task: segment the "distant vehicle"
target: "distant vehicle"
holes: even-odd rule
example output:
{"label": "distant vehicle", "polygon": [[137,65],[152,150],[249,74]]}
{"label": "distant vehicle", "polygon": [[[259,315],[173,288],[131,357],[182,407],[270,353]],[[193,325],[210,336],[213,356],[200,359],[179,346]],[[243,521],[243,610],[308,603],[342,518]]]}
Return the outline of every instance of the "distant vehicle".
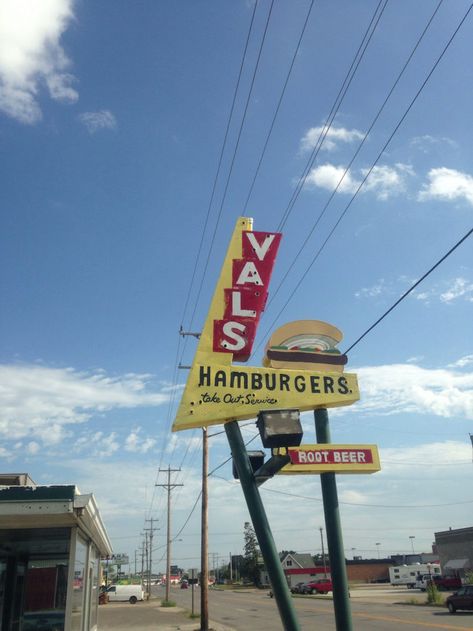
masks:
{"label": "distant vehicle", "polygon": [[473,610],[473,585],[465,585],[452,595],[446,599],[446,604],[448,609],[451,614],[454,614],[458,609],[465,610]]}
{"label": "distant vehicle", "polygon": [[188,581],[186,580],[182,580],[181,583],[180,588],[183,589],[187,589],[188,587]]}
{"label": "distant vehicle", "polygon": [[462,587],[462,582],[460,578],[456,577],[452,577],[434,576],[433,581],[439,590],[444,590],[449,591],[458,589]]}
{"label": "distant vehicle", "polygon": [[106,591],[108,596],[109,602],[125,602],[127,601],[131,604],[136,604],[137,601],[142,601],[144,598],[144,592],[141,585],[111,585]]}
{"label": "distant vehicle", "polygon": [[428,563],[419,563],[415,564],[405,565],[390,567],[389,569],[390,585],[404,585],[411,589],[415,588],[417,579],[419,575],[431,574],[433,576],[440,575],[441,572],[439,563],[426,564]]}
{"label": "distant vehicle", "polygon": [[300,594],[304,594],[308,593],[305,582],[298,582],[297,584],[292,587],[291,588],[291,593]]}
{"label": "distant vehicle", "polygon": [[330,591],[333,591],[333,587],[331,579],[319,579],[319,580],[307,582],[305,586],[307,590],[306,594],[307,593],[313,594],[316,593],[322,594],[326,594]]}
{"label": "distant vehicle", "polygon": [[430,581],[432,580],[432,575],[430,574],[419,574],[415,583],[415,587],[416,589],[420,589],[422,591],[426,591]]}

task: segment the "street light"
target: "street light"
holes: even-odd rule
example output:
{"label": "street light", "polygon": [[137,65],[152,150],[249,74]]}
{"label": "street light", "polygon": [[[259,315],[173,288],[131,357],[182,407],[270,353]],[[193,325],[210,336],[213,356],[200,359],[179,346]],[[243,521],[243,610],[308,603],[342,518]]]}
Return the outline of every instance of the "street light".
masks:
{"label": "street light", "polygon": [[382,543],[378,542],[375,545],[377,546],[378,560],[380,557],[380,551],[379,547],[381,544]]}
{"label": "street light", "polygon": [[409,536],[410,542],[411,540],[412,553],[415,554],[414,548],[414,544],[413,541],[415,538],[415,536]]}
{"label": "street light", "polygon": [[258,414],[256,426],[257,425],[264,448],[275,448],[295,446],[299,446],[301,442],[303,434],[300,419],[300,412],[296,409],[289,409],[285,410],[262,411]]}

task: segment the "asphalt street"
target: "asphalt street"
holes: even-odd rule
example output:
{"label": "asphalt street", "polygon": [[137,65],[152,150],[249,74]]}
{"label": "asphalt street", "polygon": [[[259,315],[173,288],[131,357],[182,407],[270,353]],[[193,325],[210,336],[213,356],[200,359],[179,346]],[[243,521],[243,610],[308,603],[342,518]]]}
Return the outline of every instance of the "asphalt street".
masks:
{"label": "asphalt street", "polygon": [[[433,631],[438,630],[473,631],[473,612],[463,612],[452,615],[444,608],[406,604],[414,599],[421,603],[425,603],[425,594],[402,588],[394,588],[390,586],[369,586],[351,590],[351,601],[354,631]],[[162,631],[194,631],[200,628],[199,618],[190,618],[192,606],[192,589],[182,590],[174,586],[170,596],[177,606],[172,608],[162,608],[159,603],[164,596],[164,587],[152,587],[152,600],[132,605],[125,603],[110,603],[99,608],[99,631],[148,631],[152,629]],[[211,628],[217,631],[275,631],[283,629],[275,601],[269,597],[267,591],[249,589],[241,590],[222,590],[218,589],[209,589],[209,615]],[[302,631],[336,631],[333,603],[331,596],[293,598]],[[198,615],[200,611],[199,588],[194,591],[194,611]]]}

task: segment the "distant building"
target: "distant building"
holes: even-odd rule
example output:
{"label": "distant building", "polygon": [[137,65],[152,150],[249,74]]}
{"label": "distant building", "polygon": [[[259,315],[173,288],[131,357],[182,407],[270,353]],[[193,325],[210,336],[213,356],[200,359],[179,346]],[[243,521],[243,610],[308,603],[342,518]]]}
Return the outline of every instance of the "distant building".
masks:
{"label": "distant building", "polygon": [[[307,554],[288,553],[281,560],[284,571],[289,587],[291,587],[300,582],[307,582],[331,576],[329,562],[325,567],[319,564],[315,564],[311,555]],[[389,582],[389,568],[395,564],[392,559],[356,559],[346,561],[347,575],[349,581],[371,582]],[[270,583],[268,574],[265,568],[262,568],[260,576],[262,585],[269,585]]]}
{"label": "distant building", "polygon": [[57,631],[93,631],[97,629],[98,592],[101,579],[100,557],[111,555],[112,549],[94,498],[93,494],[81,495],[75,486],[37,486],[27,474],[0,474],[0,584],[3,592],[0,598],[0,628],[4,631],[15,631],[21,629],[53,629]]}
{"label": "distant building", "polygon": [[467,572],[473,572],[473,527],[444,531],[435,533],[435,541],[439,556],[442,574],[456,576],[464,578]]}

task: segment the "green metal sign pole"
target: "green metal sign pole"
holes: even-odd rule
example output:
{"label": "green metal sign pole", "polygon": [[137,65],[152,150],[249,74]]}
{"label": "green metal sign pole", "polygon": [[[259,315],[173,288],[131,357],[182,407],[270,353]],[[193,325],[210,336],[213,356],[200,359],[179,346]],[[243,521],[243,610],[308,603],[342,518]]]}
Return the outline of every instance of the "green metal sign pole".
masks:
{"label": "green metal sign pole", "polygon": [[[330,472],[320,474],[328,545],[331,573],[333,585],[333,597],[336,626],[337,631],[349,631],[353,629],[344,551],[335,474]],[[331,443],[328,414],[326,409],[314,410],[315,425],[317,442],[321,444]]]}
{"label": "green metal sign pole", "polygon": [[273,594],[277,604],[283,627],[287,631],[301,631],[297,618],[282,566],[277,551],[265,511],[254,476],[238,423],[235,420],[224,425],[227,436],[248,508],[268,574],[271,582]]}

